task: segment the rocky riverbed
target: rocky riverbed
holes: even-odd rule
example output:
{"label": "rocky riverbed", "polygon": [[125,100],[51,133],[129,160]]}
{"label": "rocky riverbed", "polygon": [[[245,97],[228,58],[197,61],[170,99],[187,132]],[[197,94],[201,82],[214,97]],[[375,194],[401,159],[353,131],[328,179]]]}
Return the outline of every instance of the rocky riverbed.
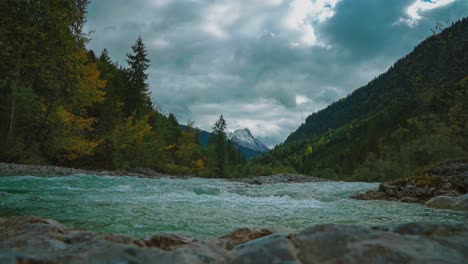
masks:
{"label": "rocky riverbed", "polygon": [[403,178],[380,184],[377,190],[371,190],[364,193],[354,194],[353,198],[361,200],[387,200],[411,203],[422,203],[429,207],[443,209],[468,210],[468,162],[453,162],[451,163],[441,164],[423,172],[423,176],[419,176]]}
{"label": "rocky riverbed", "polygon": [[125,171],[118,171],[96,170],[80,169],[64,167],[49,165],[31,165],[8,163],[0,163],[0,176],[36,176],[57,177],[75,175],[91,175],[114,176],[123,176],[146,177],[151,178],[174,177],[173,175],[161,174],[148,169],[134,169],[129,172]]}
{"label": "rocky riverbed", "polygon": [[370,227],[327,224],[323,225],[313,225],[295,234],[276,233],[268,229],[239,229],[225,236],[202,241],[179,235],[157,235],[140,238],[78,230],[67,227],[53,220],[30,216],[0,218],[0,263],[192,263],[366,263],[466,263],[468,259],[468,228],[461,224],[437,223],[414,223],[394,225],[385,225]]}
{"label": "rocky riverbed", "polygon": [[319,182],[323,182],[328,180],[320,178],[305,175],[287,174],[275,174],[277,175],[267,176],[257,176],[240,179],[236,180],[238,181],[253,185],[271,184],[284,183],[296,183]]}

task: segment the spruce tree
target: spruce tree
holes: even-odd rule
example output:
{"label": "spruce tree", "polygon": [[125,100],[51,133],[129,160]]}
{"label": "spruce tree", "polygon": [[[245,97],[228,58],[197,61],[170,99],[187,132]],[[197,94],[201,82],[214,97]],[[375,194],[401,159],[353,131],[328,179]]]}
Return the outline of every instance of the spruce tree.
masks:
{"label": "spruce tree", "polygon": [[141,36],[140,36],[132,47],[133,53],[127,55],[127,63],[129,64],[128,75],[128,91],[126,99],[126,111],[127,115],[136,114],[137,118],[142,118],[151,108],[151,104],[149,88],[147,81],[148,75],[145,71],[150,67],[150,61],[147,57],[147,52]]}
{"label": "spruce tree", "polygon": [[99,60],[105,63],[111,64],[112,62],[109,56],[108,50],[106,49],[104,49],[101,54]]}
{"label": "spruce tree", "polygon": [[222,114],[212,128],[213,129],[214,141],[215,153],[216,159],[215,164],[216,164],[215,168],[216,176],[221,177],[226,177],[226,135],[225,131],[226,127],[226,122]]}

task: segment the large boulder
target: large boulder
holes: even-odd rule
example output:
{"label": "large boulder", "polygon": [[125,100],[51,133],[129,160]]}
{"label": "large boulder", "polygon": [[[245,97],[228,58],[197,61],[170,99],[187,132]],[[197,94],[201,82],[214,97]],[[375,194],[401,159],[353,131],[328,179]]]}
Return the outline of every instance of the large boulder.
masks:
{"label": "large boulder", "polygon": [[373,228],[356,226],[328,225],[320,225],[312,226],[298,233],[292,240],[300,252],[300,257],[303,263],[465,263],[468,258],[468,231],[466,227],[446,224],[425,224],[421,223],[395,226],[382,226]]}
{"label": "large boulder", "polygon": [[453,208],[457,202],[456,197],[452,196],[436,196],[425,203],[424,205],[428,207],[440,209],[453,209]]}
{"label": "large boulder", "polygon": [[468,194],[467,194],[457,197],[457,202],[454,207],[453,209],[458,210],[464,211],[468,211]]}
{"label": "large boulder", "polygon": [[297,263],[300,264],[301,262],[298,255],[299,251],[289,239],[286,235],[280,234],[274,234],[237,246],[233,252],[233,263],[257,264],[284,263],[293,264]]}
{"label": "large boulder", "polygon": [[425,206],[433,208],[442,209],[450,209],[457,210],[468,211],[468,194],[464,194],[466,195],[458,196],[437,196],[431,199],[424,204]]}

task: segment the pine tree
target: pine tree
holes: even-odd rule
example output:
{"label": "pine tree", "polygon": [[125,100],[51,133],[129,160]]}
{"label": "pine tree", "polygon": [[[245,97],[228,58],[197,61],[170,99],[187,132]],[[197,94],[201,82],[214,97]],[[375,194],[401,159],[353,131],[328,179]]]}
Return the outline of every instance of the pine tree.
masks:
{"label": "pine tree", "polygon": [[138,119],[141,118],[151,109],[151,104],[149,88],[147,82],[148,74],[144,73],[150,67],[150,61],[147,57],[147,53],[146,48],[141,37],[140,36],[132,47],[133,54],[127,54],[127,62],[130,67],[128,70],[128,92],[126,100],[126,113],[130,116],[134,111]]}
{"label": "pine tree", "polygon": [[213,127],[212,126],[214,138],[215,160],[215,170],[216,176],[221,177],[225,177],[226,175],[226,135],[225,131],[226,127],[226,122],[224,119],[223,115],[221,115]]}
{"label": "pine tree", "polygon": [[107,49],[104,49],[101,54],[99,59],[101,62],[110,64],[112,63]]}

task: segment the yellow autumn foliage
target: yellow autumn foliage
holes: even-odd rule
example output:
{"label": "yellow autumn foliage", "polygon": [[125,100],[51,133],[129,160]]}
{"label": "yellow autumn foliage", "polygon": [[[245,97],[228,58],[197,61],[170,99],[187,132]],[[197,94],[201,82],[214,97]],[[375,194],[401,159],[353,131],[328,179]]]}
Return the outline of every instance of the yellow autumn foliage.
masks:
{"label": "yellow autumn foliage", "polygon": [[94,129],[94,125],[97,120],[87,115],[86,109],[104,100],[105,96],[104,87],[106,86],[106,82],[99,79],[100,73],[95,63],[90,63],[86,51],[79,50],[74,55],[74,63],[72,65],[74,71],[76,82],[67,89],[69,102],[64,102],[60,105],[55,107],[51,115],[50,122],[55,129],[51,133],[48,146],[49,154],[62,161],[79,159],[91,155],[98,144],[96,140],[87,137]]}
{"label": "yellow autumn foliage", "polygon": [[60,160],[74,160],[93,154],[93,151],[97,145],[97,142],[86,138],[85,134],[93,130],[93,125],[96,119],[75,115],[63,107],[58,107],[52,117],[53,123],[54,121],[55,130],[48,145],[49,153],[53,155]]}
{"label": "yellow autumn foliage", "polygon": [[198,175],[201,175],[205,169],[205,163],[202,159],[198,159],[194,161],[192,161],[192,168],[194,172]]}
{"label": "yellow autumn foliage", "polygon": [[312,154],[313,153],[313,149],[312,146],[309,145],[306,150],[305,152],[305,156],[308,156]]}

